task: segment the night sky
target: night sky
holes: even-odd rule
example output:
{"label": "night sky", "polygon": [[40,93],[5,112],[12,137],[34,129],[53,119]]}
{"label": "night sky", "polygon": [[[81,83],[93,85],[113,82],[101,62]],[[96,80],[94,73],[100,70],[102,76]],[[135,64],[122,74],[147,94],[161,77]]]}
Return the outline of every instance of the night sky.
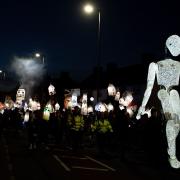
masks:
{"label": "night sky", "polygon": [[[34,52],[39,52],[43,53],[47,67],[48,72],[57,74],[62,71],[70,71],[72,76],[78,79],[82,79],[90,73],[97,62],[97,43],[98,21],[98,13],[91,16],[85,15],[82,11],[82,4],[86,2],[81,0],[63,0],[55,1],[51,0],[9,1],[6,0],[4,3],[0,2],[0,56],[1,68],[8,68],[14,56],[27,57],[32,56]],[[143,54],[154,54],[158,57],[162,57],[164,52],[164,46],[166,38],[172,34],[176,34],[180,35],[180,7],[178,3],[174,1],[167,2],[163,0],[153,0],[149,1],[141,0],[102,0],[100,1],[92,1],[100,8],[101,14],[101,64],[105,67],[108,62],[113,62],[117,63],[119,67],[142,63]]]}

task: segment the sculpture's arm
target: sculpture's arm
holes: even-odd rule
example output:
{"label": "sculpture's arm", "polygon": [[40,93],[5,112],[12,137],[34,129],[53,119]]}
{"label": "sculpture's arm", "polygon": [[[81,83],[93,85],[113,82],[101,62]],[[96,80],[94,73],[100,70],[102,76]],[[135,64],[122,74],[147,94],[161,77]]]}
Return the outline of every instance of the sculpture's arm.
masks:
{"label": "sculpture's arm", "polygon": [[153,62],[151,63],[150,63],[148,71],[147,84],[147,85],[144,95],[142,103],[140,107],[139,108],[138,112],[136,116],[137,119],[140,119],[141,115],[144,113],[145,109],[145,107],[148,101],[151,94],[151,92],[154,84],[157,68],[157,64]]}

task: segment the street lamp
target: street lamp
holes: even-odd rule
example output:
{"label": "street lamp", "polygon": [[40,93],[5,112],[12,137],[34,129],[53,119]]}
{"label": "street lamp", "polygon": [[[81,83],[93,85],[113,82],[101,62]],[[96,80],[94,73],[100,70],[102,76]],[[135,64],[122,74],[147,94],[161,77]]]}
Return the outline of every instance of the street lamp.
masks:
{"label": "street lamp", "polygon": [[35,57],[38,58],[42,57],[42,61],[44,65],[44,56],[43,56],[39,53],[35,53]]}
{"label": "street lamp", "polygon": [[[101,57],[101,13],[99,7],[97,11],[98,13],[98,27],[97,42],[97,102],[99,99],[99,89],[100,77],[100,73]],[[89,15],[91,15],[93,12],[94,14],[95,8],[96,7],[89,3],[83,6],[85,7],[83,8],[85,13]]]}
{"label": "street lamp", "polygon": [[6,76],[6,75],[5,71],[1,70],[0,71],[1,76],[2,74],[4,81]]}

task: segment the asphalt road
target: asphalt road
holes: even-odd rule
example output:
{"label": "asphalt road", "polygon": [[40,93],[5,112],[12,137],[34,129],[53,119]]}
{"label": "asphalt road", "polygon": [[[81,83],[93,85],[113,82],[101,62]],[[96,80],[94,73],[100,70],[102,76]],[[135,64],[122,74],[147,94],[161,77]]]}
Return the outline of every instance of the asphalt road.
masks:
{"label": "asphalt road", "polygon": [[85,148],[75,153],[68,147],[58,146],[54,144],[49,144],[48,149],[42,146],[35,150],[29,150],[27,147],[27,140],[24,132],[18,133],[12,130],[5,130],[3,134],[2,138],[0,142],[0,180],[68,180],[75,179],[82,180],[93,180],[100,179],[107,180],[105,179],[118,180],[131,179],[136,180],[147,179],[145,180],[156,179],[180,179],[180,169],[176,170],[169,167],[168,163],[164,161],[164,164],[154,164],[150,163],[144,152],[130,151],[126,152],[126,161],[121,161],[119,156],[117,152],[111,152],[109,158],[104,158],[96,156],[95,148]]}

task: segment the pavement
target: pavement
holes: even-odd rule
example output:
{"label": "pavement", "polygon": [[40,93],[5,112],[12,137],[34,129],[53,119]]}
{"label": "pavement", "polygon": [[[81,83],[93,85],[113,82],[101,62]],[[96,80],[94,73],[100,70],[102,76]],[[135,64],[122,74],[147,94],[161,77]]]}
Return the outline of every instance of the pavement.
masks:
{"label": "pavement", "polygon": [[123,160],[121,157],[119,146],[107,150],[106,156],[99,156],[95,146],[84,146],[76,153],[72,151],[70,147],[61,145],[49,144],[45,147],[42,146],[35,150],[28,150],[26,133],[22,132],[18,133],[11,130],[5,130],[0,141],[0,180],[40,180],[73,179],[87,179],[98,179],[103,178],[103,180],[108,179],[114,180],[119,179],[147,180],[154,179],[165,180],[174,179],[172,180],[180,179],[180,169],[174,169],[170,167],[166,158],[167,157],[158,159],[152,155],[151,156],[141,148],[134,146],[127,148]]}

